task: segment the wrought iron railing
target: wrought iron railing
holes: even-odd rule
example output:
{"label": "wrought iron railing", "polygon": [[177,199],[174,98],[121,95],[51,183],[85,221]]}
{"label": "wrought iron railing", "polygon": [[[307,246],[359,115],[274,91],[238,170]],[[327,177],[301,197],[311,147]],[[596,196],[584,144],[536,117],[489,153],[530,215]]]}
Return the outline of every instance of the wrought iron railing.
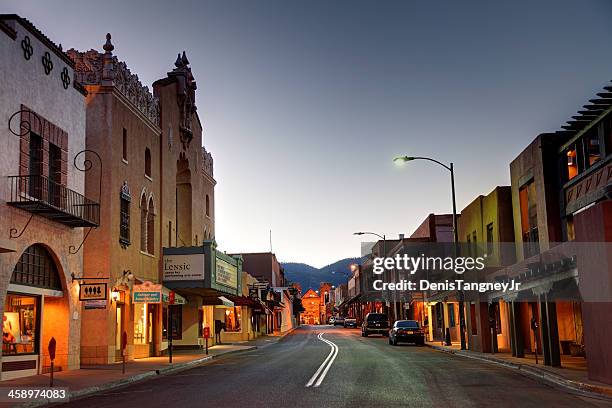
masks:
{"label": "wrought iron railing", "polygon": [[10,192],[10,199],[9,204],[54,220],[73,227],[85,227],[98,226],[100,219],[100,204],[87,198],[81,194],[51,180],[47,177],[40,175],[24,175],[22,176],[9,176]]}

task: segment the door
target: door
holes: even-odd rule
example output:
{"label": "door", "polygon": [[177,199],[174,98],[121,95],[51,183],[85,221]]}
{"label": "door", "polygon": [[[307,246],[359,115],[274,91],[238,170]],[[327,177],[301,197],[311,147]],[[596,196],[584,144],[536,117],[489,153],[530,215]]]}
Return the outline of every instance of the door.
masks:
{"label": "door", "polygon": [[115,344],[115,357],[116,361],[121,361],[122,356],[121,351],[121,346],[122,334],[124,330],[123,318],[124,306],[123,304],[117,304],[116,311],[116,327],[115,331],[116,335]]}
{"label": "door", "polygon": [[147,341],[149,345],[149,355],[154,357],[156,352],[157,334],[157,305],[153,304],[148,304],[147,311],[148,314],[147,319]]}

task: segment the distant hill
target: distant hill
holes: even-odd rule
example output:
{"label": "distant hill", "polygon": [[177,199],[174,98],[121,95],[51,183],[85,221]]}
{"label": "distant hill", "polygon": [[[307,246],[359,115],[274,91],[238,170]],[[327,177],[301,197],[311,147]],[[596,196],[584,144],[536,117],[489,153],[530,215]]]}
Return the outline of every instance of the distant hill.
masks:
{"label": "distant hill", "polygon": [[290,282],[298,282],[301,286],[304,294],[310,288],[317,290],[321,282],[330,282],[336,286],[347,282],[351,274],[350,267],[351,264],[361,262],[361,258],[346,258],[320,268],[316,268],[310,265],[302,263],[285,262],[281,262],[285,270],[285,278]]}

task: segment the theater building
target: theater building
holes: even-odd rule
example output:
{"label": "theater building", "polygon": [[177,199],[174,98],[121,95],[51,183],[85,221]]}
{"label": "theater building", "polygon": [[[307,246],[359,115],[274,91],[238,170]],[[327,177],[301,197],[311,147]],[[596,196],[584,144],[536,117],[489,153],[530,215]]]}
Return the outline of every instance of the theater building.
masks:
{"label": "theater building", "polygon": [[321,324],[320,301],[320,296],[313,289],[309,289],[302,297],[302,305],[305,310],[301,313],[300,318],[301,324],[307,324],[312,325]]}
{"label": "theater building", "polygon": [[30,22],[15,15],[0,15],[0,113],[2,149],[0,153],[0,225],[2,229],[0,243],[0,305],[3,318],[3,339],[0,372],[1,380],[50,372],[48,345],[52,337],[56,342],[56,355],[54,363],[56,370],[79,369],[80,363],[81,308],[78,283],[71,278],[83,275],[83,250],[81,246],[86,231],[99,225],[99,195],[88,196],[85,191],[85,173],[76,168],[75,164],[83,169],[86,124],[85,91],[74,79],[74,64],[65,53]]}

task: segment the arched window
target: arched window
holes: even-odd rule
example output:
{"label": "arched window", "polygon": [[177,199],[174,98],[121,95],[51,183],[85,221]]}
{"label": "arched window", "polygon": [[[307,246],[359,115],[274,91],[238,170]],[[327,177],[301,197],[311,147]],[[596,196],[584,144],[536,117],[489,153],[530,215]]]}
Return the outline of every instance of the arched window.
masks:
{"label": "arched window", "polygon": [[210,199],[208,194],[207,193],[205,200],[206,216],[209,217],[210,217]]}
{"label": "arched window", "polygon": [[140,250],[147,252],[147,204],[145,194],[142,194],[140,202],[140,213],[141,217],[140,222]]}
{"label": "arched window", "polygon": [[125,180],[121,188],[120,197],[120,236],[119,240],[121,245],[124,247],[130,245],[130,207],[131,197],[129,188]]}
{"label": "arched window", "polygon": [[147,252],[150,254],[154,254],[154,240],[155,236],[154,231],[154,209],[152,196],[149,200],[147,211],[147,223],[146,227],[147,231]]}
{"label": "arched window", "polygon": [[48,250],[43,246],[38,243],[27,248],[21,256],[14,269],[11,279],[11,283],[48,289],[57,290],[62,290],[62,286],[55,260],[51,256]]}
{"label": "arched window", "polygon": [[149,177],[151,177],[151,153],[149,148],[146,148],[145,151],[145,175]]}

